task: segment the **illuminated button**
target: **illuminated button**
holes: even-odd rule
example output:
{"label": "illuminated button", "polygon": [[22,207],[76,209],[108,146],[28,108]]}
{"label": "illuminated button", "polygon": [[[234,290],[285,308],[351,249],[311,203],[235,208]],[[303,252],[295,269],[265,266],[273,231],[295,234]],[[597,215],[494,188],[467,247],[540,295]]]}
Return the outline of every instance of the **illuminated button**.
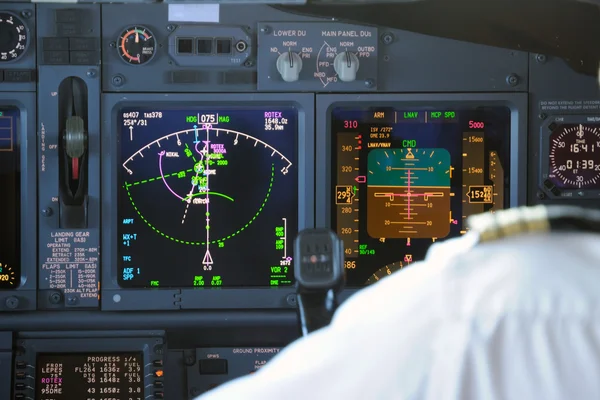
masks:
{"label": "illuminated button", "polygon": [[18,393],[16,394],[15,394],[14,398],[17,399],[25,399],[25,395],[22,393]]}
{"label": "illuminated button", "polygon": [[205,359],[200,361],[199,366],[199,370],[200,374],[213,375],[218,375],[227,374],[228,370],[228,365],[227,360],[223,359]]}
{"label": "illuminated button", "polygon": [[159,389],[163,388],[164,387],[164,383],[161,381],[154,381],[154,385],[153,383],[154,388]]}
{"label": "illuminated button", "polygon": [[161,392],[157,391],[155,392],[154,393],[154,398],[157,399],[164,399],[164,392]]}
{"label": "illuminated button", "polygon": [[24,390],[25,388],[25,384],[23,383],[18,383],[15,385],[15,389],[18,390]]}
{"label": "illuminated button", "polygon": [[17,373],[16,374],[16,378],[20,380],[25,379],[26,376],[24,372],[19,372]]}
{"label": "illuminated button", "polygon": [[157,370],[154,372],[154,376],[158,378],[159,378],[163,377],[164,373],[163,370]]}
{"label": "illuminated button", "polygon": [[163,366],[163,360],[157,360],[153,361],[153,366],[159,368]]}
{"label": "illuminated button", "polygon": [[24,361],[18,361],[16,364],[16,368],[21,369],[25,369],[26,367],[26,362]]}

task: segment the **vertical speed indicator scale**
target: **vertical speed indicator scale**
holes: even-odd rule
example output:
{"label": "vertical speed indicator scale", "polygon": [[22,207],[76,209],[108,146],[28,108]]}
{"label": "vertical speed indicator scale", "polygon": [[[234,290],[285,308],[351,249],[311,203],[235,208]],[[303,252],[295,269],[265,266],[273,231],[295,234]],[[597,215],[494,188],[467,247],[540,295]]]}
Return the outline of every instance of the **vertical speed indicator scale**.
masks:
{"label": "vertical speed indicator scale", "polygon": [[[344,241],[344,250],[346,258],[357,258],[359,254],[359,208],[358,183],[366,183],[366,177],[359,175],[359,153],[362,148],[362,135],[358,132],[350,134],[346,132],[337,133],[337,161],[337,183],[335,187],[335,194],[337,213],[337,232]],[[345,129],[352,130],[358,127],[357,121],[345,121]]]}

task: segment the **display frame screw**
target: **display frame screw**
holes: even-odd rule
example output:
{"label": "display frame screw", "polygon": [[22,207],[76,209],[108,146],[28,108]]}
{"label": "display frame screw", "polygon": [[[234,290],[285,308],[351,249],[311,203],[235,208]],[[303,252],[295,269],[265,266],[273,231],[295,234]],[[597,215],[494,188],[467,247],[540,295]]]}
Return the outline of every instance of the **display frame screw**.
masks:
{"label": "display frame screw", "polygon": [[43,217],[49,217],[53,215],[53,209],[49,207],[47,207],[41,211]]}
{"label": "display frame screw", "polygon": [[109,47],[114,48],[118,47],[117,46],[116,42],[113,41],[109,43]]}
{"label": "display frame screw", "polygon": [[33,12],[30,10],[24,10],[21,12],[21,16],[26,19],[28,19],[32,17],[33,16]]}
{"label": "display frame screw", "polygon": [[383,44],[388,45],[392,44],[395,40],[395,35],[394,37],[393,33],[387,32],[388,33],[384,33],[381,37],[381,40]]}
{"label": "display frame screw", "polygon": [[540,200],[542,200],[546,198],[545,192],[544,194],[542,191],[538,191],[536,194],[536,197]]}
{"label": "display frame screw", "polygon": [[366,79],[364,82],[365,87],[369,88],[373,88],[375,87],[375,83],[374,79]]}
{"label": "display frame screw", "polygon": [[547,56],[543,54],[537,54],[536,57],[536,61],[541,64],[543,64],[547,62]]}
{"label": "display frame screw", "polygon": [[513,87],[518,85],[519,83],[519,77],[515,74],[509,74],[506,78],[506,80],[507,84]]}
{"label": "display frame screw", "polygon": [[5,299],[5,305],[8,309],[12,309],[13,310],[18,308],[20,303],[18,298],[14,296],[11,296]]}
{"label": "display frame screw", "polygon": [[166,26],[166,28],[168,32],[172,32],[175,31],[176,27],[176,25],[170,24]]}
{"label": "display frame screw", "polygon": [[272,33],[272,29],[271,27],[266,25],[267,26],[264,26],[260,29],[261,33],[266,34],[270,34]]}
{"label": "display frame screw", "polygon": [[123,85],[124,81],[124,77],[121,75],[116,75],[112,77],[111,81],[113,85],[119,87]]}
{"label": "display frame screw", "polygon": [[62,298],[61,294],[57,292],[53,292],[49,297],[49,302],[52,304],[56,305],[60,303]]}
{"label": "display frame screw", "polygon": [[97,75],[97,73],[95,69],[91,69],[86,72],[86,76],[89,78],[95,78]]}
{"label": "display frame screw", "polygon": [[78,298],[75,296],[68,296],[67,299],[67,304],[70,305],[76,305],[78,302]]}
{"label": "display frame screw", "polygon": [[291,307],[296,307],[297,305],[297,299],[296,294],[288,294],[286,297],[286,303]]}
{"label": "display frame screw", "polygon": [[540,113],[538,116],[539,119],[544,120],[548,117],[547,116],[545,113]]}

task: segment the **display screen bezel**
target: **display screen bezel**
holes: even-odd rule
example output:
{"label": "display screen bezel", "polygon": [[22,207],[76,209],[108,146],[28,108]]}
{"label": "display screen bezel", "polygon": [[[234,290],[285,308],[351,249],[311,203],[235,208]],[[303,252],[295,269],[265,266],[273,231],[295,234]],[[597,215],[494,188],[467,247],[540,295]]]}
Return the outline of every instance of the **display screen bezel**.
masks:
{"label": "display screen bezel", "polygon": [[[34,239],[34,247],[37,248],[38,209],[37,188],[37,176],[39,164],[32,160],[38,160],[37,147],[38,141],[36,129],[36,93],[6,93],[0,93],[0,108],[11,109],[18,111],[15,132],[18,152],[20,173],[19,189],[21,210],[18,222],[20,226],[20,243],[30,243]],[[7,289],[0,289],[0,311],[7,310],[7,299],[18,293],[19,299],[16,310],[32,310],[36,309],[37,279],[37,251],[31,251],[31,247],[20,245],[20,283],[17,288]]]}
{"label": "display screen bezel", "polygon": [[[326,172],[316,176],[316,227],[331,227],[331,184],[332,180],[331,161],[332,136],[331,117],[332,110],[339,108],[365,108],[390,107],[400,109],[422,108],[453,109],[484,107],[507,107],[510,111],[510,177],[511,187],[509,199],[509,206],[513,207],[526,204],[526,169],[527,155],[525,151],[527,147],[527,96],[519,93],[508,94],[397,94],[363,95],[351,99],[343,95],[323,95],[317,97],[317,132],[325,133],[317,136],[316,147],[317,170]],[[361,288],[348,288],[344,293],[344,297],[349,296]]]}
{"label": "display screen bezel", "polygon": [[117,187],[120,155],[118,140],[120,130],[118,114],[122,108],[132,108],[160,110],[164,108],[177,109],[242,107],[246,104],[254,107],[283,106],[294,107],[297,111],[297,149],[296,156],[298,179],[298,229],[311,228],[314,224],[314,123],[314,96],[310,94],[220,94],[136,94],[132,95],[108,94],[103,96],[103,110],[102,143],[104,156],[102,162],[102,191],[103,195],[102,214],[103,230],[102,234],[103,256],[101,260],[102,270],[102,310],[149,310],[182,309],[272,309],[295,307],[294,288],[289,286],[279,288],[261,287],[247,287],[212,289],[180,288],[148,289],[135,289],[121,288],[118,284],[118,248],[116,235],[118,219],[117,199],[118,191]]}

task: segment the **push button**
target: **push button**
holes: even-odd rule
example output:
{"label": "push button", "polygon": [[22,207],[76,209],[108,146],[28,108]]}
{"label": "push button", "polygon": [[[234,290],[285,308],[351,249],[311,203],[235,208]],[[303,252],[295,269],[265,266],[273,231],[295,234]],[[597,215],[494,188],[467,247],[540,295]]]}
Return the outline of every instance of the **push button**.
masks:
{"label": "push button", "polygon": [[161,381],[154,381],[153,387],[157,389],[162,389],[164,387],[164,383]]}
{"label": "push button", "polygon": [[16,368],[19,369],[25,369],[26,367],[26,362],[24,361],[18,361],[16,364]]}
{"label": "push button", "polygon": [[213,375],[218,375],[227,374],[228,370],[228,365],[227,360],[223,359],[205,359],[200,361],[199,366],[200,374]]}
{"label": "push button", "polygon": [[25,390],[25,384],[23,383],[18,383],[15,385],[15,389],[18,390]]}
{"label": "push button", "polygon": [[155,392],[154,393],[154,398],[157,399],[164,399],[164,392],[161,392],[157,391]]}
{"label": "push button", "polygon": [[159,368],[163,366],[163,360],[157,360],[153,361],[153,366]]}
{"label": "push button", "polygon": [[21,380],[25,379],[26,375],[25,376],[25,372],[17,372],[16,374],[16,378],[20,380]]}

